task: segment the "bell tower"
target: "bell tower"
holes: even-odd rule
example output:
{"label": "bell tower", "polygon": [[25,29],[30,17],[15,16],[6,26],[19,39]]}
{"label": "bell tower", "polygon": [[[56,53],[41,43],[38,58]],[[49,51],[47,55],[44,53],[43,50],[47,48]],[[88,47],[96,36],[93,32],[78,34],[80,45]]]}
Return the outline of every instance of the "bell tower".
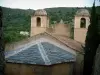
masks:
{"label": "bell tower", "polygon": [[36,10],[33,16],[31,16],[31,31],[30,36],[33,36],[38,34],[41,33],[45,32],[47,27],[48,27],[49,23],[49,19],[47,15],[47,12],[45,10],[39,9],[40,10]]}
{"label": "bell tower", "polygon": [[88,27],[90,23],[90,17],[89,19],[90,15],[88,11],[89,10],[83,9],[79,9],[76,13],[74,21],[74,40],[79,41],[77,42],[85,43],[85,40]]}

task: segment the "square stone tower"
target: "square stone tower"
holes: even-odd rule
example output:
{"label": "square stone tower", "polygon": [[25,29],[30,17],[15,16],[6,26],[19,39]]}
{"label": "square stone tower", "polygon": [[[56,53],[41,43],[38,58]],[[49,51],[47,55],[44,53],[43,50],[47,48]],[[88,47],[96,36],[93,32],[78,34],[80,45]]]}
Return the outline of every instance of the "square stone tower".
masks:
{"label": "square stone tower", "polygon": [[74,40],[79,41],[77,42],[85,43],[85,40],[88,27],[90,23],[90,17],[89,19],[90,16],[89,11],[85,9],[79,9],[76,13],[74,21]]}
{"label": "square stone tower", "polygon": [[37,10],[36,10],[34,14],[31,18],[31,31],[30,36],[33,36],[37,34],[45,32],[47,27],[49,26],[49,19],[47,15],[47,12],[45,10],[41,9]]}

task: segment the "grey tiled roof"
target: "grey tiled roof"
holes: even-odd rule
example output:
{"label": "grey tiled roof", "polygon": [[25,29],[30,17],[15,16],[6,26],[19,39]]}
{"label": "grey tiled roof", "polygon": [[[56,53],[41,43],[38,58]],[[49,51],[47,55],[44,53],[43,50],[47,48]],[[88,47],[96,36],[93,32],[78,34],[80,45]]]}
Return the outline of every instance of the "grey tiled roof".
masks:
{"label": "grey tiled roof", "polygon": [[[17,52],[19,50],[16,50],[16,52],[15,54],[10,56],[6,57],[6,62],[18,63],[31,64],[47,65],[58,64],[56,63],[70,62],[74,62],[75,60],[75,55],[73,55],[73,54],[66,51],[54,45],[47,42],[43,42],[36,44],[30,47],[19,52]],[[9,51],[11,52],[5,52],[5,56],[9,55],[14,53],[14,51]]]}

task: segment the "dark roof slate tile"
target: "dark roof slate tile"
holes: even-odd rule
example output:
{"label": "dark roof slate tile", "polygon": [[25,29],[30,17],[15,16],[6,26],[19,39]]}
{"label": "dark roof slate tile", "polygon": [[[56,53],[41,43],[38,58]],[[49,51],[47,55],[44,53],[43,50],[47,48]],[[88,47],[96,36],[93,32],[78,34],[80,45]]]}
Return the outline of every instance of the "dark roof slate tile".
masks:
{"label": "dark roof slate tile", "polygon": [[[6,62],[18,63],[31,64],[47,65],[58,64],[56,63],[70,62],[74,62],[76,59],[75,55],[71,53],[56,46],[47,42],[41,42],[41,44],[43,48],[43,49],[40,48],[42,50],[40,53],[39,47],[37,44],[34,45],[30,47],[15,54],[6,58]],[[9,52],[5,52],[5,56],[10,54],[14,52],[15,51],[11,51]],[[45,58],[45,56],[42,52],[44,51],[47,57]],[[45,59],[47,59],[48,58],[49,61],[46,63],[45,64],[46,60]],[[44,59],[43,58],[44,56]]]}

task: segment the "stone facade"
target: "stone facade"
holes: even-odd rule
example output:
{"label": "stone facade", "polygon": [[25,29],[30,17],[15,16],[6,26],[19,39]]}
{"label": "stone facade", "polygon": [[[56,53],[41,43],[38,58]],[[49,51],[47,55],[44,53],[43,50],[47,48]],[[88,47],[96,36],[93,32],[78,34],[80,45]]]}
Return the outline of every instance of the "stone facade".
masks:
{"label": "stone facade", "polygon": [[17,64],[7,63],[5,67],[5,75],[74,75],[72,74],[73,72],[73,63],[66,63],[54,65],[49,66],[41,65],[35,65],[21,64]]}
{"label": "stone facade", "polygon": [[[37,10],[33,16],[31,18],[31,29],[30,33],[31,31],[30,36],[33,36],[37,34],[45,32],[47,27],[48,27],[49,23],[49,19],[45,10]],[[40,18],[40,26],[37,26],[38,22],[38,18]],[[42,12],[41,13],[41,11],[42,11]]]}
{"label": "stone facade", "polygon": [[[70,27],[69,29],[68,25],[64,24],[62,19],[61,22],[54,25],[55,26],[50,27],[49,24],[49,16],[48,18],[47,14],[45,10],[36,10],[35,13],[31,18],[31,29],[30,33],[31,31],[30,36],[33,36],[44,32],[48,32],[56,35],[64,35],[70,37]],[[40,26],[36,25],[38,24],[37,18],[40,18]]]}
{"label": "stone facade", "polygon": [[[61,20],[61,22],[57,24],[53,25],[55,26],[49,27],[49,16],[48,18],[47,14],[45,10],[36,10],[35,14],[31,17],[31,31],[30,36],[33,36],[44,32],[48,32],[52,34],[59,35],[64,35],[70,37],[70,33],[71,29],[70,31],[70,25],[67,25],[63,23],[63,20]],[[90,15],[88,11],[89,10],[83,9],[81,9],[77,11],[74,19],[74,40],[78,41],[79,42],[84,43],[85,42],[86,32],[87,34],[87,29],[90,23],[90,18],[89,20]],[[81,25],[81,19],[84,19],[86,23],[85,22],[85,27],[82,28]],[[40,26],[37,26],[38,20],[37,22],[37,18],[40,18]]]}
{"label": "stone facade", "polygon": [[[90,16],[88,11],[85,9],[82,10],[82,9],[78,11],[77,10],[74,20],[74,40],[79,41],[77,42],[85,43],[85,41],[88,25],[89,27],[90,21],[89,16]],[[82,29],[81,25],[81,21],[82,17],[85,21],[85,25]],[[81,13],[81,14],[80,15],[80,13]]]}
{"label": "stone facade", "polygon": [[70,37],[70,29],[69,25],[65,24],[57,23],[59,24],[55,24],[55,25],[50,32],[49,28],[47,28],[47,32],[48,32],[54,35],[59,35],[63,36],[61,35],[65,36]]}

